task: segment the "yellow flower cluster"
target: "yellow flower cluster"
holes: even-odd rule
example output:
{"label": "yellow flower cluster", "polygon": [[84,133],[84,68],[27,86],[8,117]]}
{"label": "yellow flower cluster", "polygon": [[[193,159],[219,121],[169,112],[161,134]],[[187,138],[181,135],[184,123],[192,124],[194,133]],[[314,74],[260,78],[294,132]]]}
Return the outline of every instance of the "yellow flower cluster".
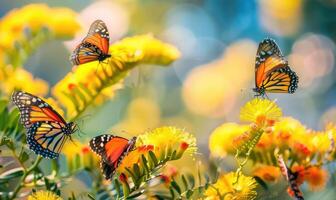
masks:
{"label": "yellow flower cluster", "polygon": [[162,42],[154,38],[150,35],[143,35],[126,38],[110,46],[110,54],[113,56],[102,63],[94,62],[86,63],[75,68],[60,81],[54,86],[52,93],[61,103],[67,110],[69,116],[73,116],[82,111],[87,104],[92,103],[102,103],[106,97],[110,97],[114,95],[114,91],[121,87],[117,83],[125,77],[131,68],[140,63],[151,63],[163,65],[169,64],[179,57],[179,51],[174,47],[168,44]]}
{"label": "yellow flower cluster", "polygon": [[242,125],[234,123],[226,123],[220,126],[214,130],[210,137],[209,142],[209,147],[212,155],[221,157],[225,157],[228,153],[232,155],[236,153],[237,147],[242,144],[245,140],[249,139],[250,132],[256,129],[262,129],[267,132],[271,126],[272,127],[275,121],[276,121],[281,117],[282,113],[280,108],[272,101],[265,99],[261,99],[255,98],[244,105],[241,110],[240,115],[241,120],[244,121],[251,122],[251,125]]}
{"label": "yellow flower cluster", "polygon": [[236,174],[232,172],[228,173],[220,176],[216,183],[210,186],[205,192],[205,200],[218,200],[222,199],[227,200],[248,200],[246,199],[252,200],[256,198],[257,194],[256,190],[257,184],[254,178],[242,175],[239,176],[238,182],[236,182],[237,178]]}
{"label": "yellow flower cluster", "polygon": [[33,192],[28,198],[28,200],[64,200],[59,196],[57,195],[52,192],[48,191],[44,191],[40,190],[42,191]]}
{"label": "yellow flower cluster", "polygon": [[12,10],[5,16],[1,19],[0,24],[0,50],[7,51],[13,49],[15,43],[20,41],[25,40],[25,30],[29,29],[33,35],[40,31],[44,28],[46,28],[56,37],[72,37],[79,30],[80,26],[76,19],[76,13],[69,9],[60,7],[61,8],[51,8],[44,4],[30,4],[21,8]]}
{"label": "yellow flower cluster", "polygon": [[322,181],[316,181],[315,185],[308,174],[302,181],[308,181],[310,188],[321,188],[317,186],[325,185],[327,174],[320,166],[326,161],[334,159],[335,150],[334,143],[336,136],[336,126],[329,124],[324,131],[315,131],[308,129],[297,120],[290,117],[282,117],[281,109],[272,101],[265,99],[253,99],[241,108],[240,117],[242,121],[252,122],[251,126],[245,125],[241,125],[234,123],[226,123],[215,129],[211,135],[209,141],[209,148],[212,155],[218,157],[224,157],[228,155],[235,155],[237,148],[249,139],[250,133],[254,130],[260,130],[264,131],[253,150],[250,157],[255,162],[260,164],[255,166],[254,175],[259,177],[266,181],[274,181],[278,180],[280,173],[277,167],[274,167],[274,152],[279,152],[285,156],[285,160],[293,164],[294,167],[302,167],[303,171],[307,173],[311,171],[312,166],[318,166],[315,171],[311,172],[311,176]]}
{"label": "yellow flower cluster", "polygon": [[14,69],[10,66],[6,66],[8,67],[2,68],[0,66],[0,91],[1,91],[3,95],[7,95],[8,96],[12,94],[12,93],[15,89],[19,89],[39,96],[45,96],[48,92],[48,83],[42,79],[34,78],[32,74],[29,72],[21,68]]}
{"label": "yellow flower cluster", "polygon": [[117,170],[120,173],[125,172],[125,168],[133,167],[133,164],[138,162],[143,154],[151,151],[160,159],[161,157],[173,152],[176,151],[176,156],[181,157],[184,152],[194,155],[197,150],[196,143],[196,139],[193,135],[189,133],[184,131],[184,130],[173,127],[161,127],[146,132],[138,137],[136,146],[137,146],[136,150],[131,152],[125,157],[120,165]]}

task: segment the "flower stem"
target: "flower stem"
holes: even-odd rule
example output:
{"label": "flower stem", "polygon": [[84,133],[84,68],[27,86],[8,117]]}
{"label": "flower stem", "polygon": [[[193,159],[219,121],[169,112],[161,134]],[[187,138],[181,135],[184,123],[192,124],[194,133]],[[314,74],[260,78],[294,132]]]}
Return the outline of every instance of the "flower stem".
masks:
{"label": "flower stem", "polygon": [[38,156],[36,160],[31,167],[26,170],[21,178],[18,185],[17,186],[14,191],[10,198],[11,200],[14,199],[15,199],[19,192],[22,188],[24,185],[25,180],[28,175],[38,167],[38,166],[41,161],[43,157],[39,156]]}

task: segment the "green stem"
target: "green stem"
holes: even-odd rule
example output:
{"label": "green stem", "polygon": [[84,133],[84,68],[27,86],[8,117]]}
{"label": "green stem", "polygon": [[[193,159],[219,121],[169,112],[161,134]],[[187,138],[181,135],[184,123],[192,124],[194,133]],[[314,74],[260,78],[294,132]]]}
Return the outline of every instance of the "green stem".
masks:
{"label": "green stem", "polygon": [[262,135],[264,131],[261,129],[255,133],[256,135],[253,139],[252,137],[252,142],[250,146],[249,144],[249,148],[245,155],[245,157],[243,161],[241,162],[239,162],[239,150],[238,148],[235,157],[237,159],[239,167],[237,168],[236,173],[236,179],[234,183],[233,184],[239,183],[238,182],[239,178],[242,173],[242,170],[244,166],[247,162],[254,148],[258,142]]}
{"label": "green stem", "polygon": [[26,170],[21,178],[18,185],[17,186],[14,191],[10,198],[11,199],[15,199],[19,192],[22,188],[24,185],[25,180],[28,175],[31,175],[29,174],[37,168],[43,157],[39,156],[38,156],[36,160],[31,167]]}

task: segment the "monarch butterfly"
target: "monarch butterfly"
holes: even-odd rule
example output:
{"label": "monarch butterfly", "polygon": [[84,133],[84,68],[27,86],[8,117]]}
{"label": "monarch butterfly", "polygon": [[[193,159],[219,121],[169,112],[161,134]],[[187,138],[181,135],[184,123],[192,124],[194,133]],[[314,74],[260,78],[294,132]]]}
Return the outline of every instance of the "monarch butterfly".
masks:
{"label": "monarch butterfly", "polygon": [[265,96],[266,92],[277,93],[294,93],[298,86],[298,77],[294,71],[292,71],[287,62],[284,58],[278,46],[273,39],[264,39],[259,45],[257,52],[256,58],[255,69],[255,88],[252,90],[257,93],[257,96]]}
{"label": "monarch butterfly", "polygon": [[89,31],[87,35],[83,40],[75,49],[71,55],[70,60],[73,65],[78,65],[93,61],[97,61],[101,62],[108,58],[112,56],[108,53],[109,47],[109,33],[105,24],[102,20],[95,20],[91,25]]}
{"label": "monarch butterfly", "polygon": [[12,101],[18,108],[20,112],[20,120],[23,125],[27,131],[27,143],[29,146],[29,148],[37,154],[42,156],[46,158],[54,159],[58,158],[60,152],[63,146],[66,141],[76,130],[76,124],[72,122],[68,123],[47,103],[40,98],[26,92],[20,91],[15,91],[12,96]]}
{"label": "monarch butterfly", "polygon": [[136,141],[136,137],[131,138],[130,140],[127,139],[122,137],[105,134],[106,135],[101,135],[93,138],[89,143],[90,148],[97,154],[101,157],[101,168],[103,172],[103,174],[106,180],[111,179],[115,172],[115,171],[124,158],[128,153],[134,149]]}
{"label": "monarch butterfly", "polygon": [[297,200],[304,200],[303,194],[302,193],[298,185],[299,185],[297,182],[298,174],[300,173],[296,172],[292,172],[286,165],[281,155],[278,155],[278,164],[280,168],[281,173],[282,173],[285,178],[289,183],[289,187],[292,192],[293,192],[294,196]]}

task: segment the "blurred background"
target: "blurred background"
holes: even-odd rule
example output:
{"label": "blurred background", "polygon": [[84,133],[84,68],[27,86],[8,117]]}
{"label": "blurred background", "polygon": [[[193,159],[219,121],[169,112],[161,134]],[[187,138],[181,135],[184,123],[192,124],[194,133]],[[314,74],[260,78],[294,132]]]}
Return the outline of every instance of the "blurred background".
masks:
{"label": "blurred background", "polygon": [[46,43],[30,58],[25,68],[32,72],[35,76],[45,80],[52,86],[73,68],[68,60],[70,53],[87,32],[89,26],[96,19],[101,19],[106,22],[112,42],[127,36],[150,33],[160,39],[176,46],[182,53],[181,58],[167,68],[156,68],[143,66],[133,71],[127,79],[123,87],[114,98],[103,106],[89,112],[79,122],[81,129],[87,137],[110,132],[126,137],[136,135],[146,130],[163,125],[174,125],[195,134],[198,139],[199,152],[206,157],[208,153],[208,137],[215,127],[225,122],[238,121],[240,107],[255,95],[252,91],[254,85],[254,67],[256,50],[259,42],[266,37],[275,39],[292,68],[299,76],[299,87],[295,94],[269,94],[270,99],[276,99],[285,116],[292,116],[298,119],[309,128],[321,129],[326,122],[336,122],[336,88],[335,51],[336,29],[336,0],[257,0],[253,1],[237,0],[169,0],[102,0],[98,1],[86,0],[81,1],[53,0],[39,1],[17,0],[1,0],[0,16],[4,16],[10,10],[32,3],[45,3],[51,6],[62,6],[70,8],[79,13],[78,17],[82,24],[82,32],[70,41],[55,41]]}

